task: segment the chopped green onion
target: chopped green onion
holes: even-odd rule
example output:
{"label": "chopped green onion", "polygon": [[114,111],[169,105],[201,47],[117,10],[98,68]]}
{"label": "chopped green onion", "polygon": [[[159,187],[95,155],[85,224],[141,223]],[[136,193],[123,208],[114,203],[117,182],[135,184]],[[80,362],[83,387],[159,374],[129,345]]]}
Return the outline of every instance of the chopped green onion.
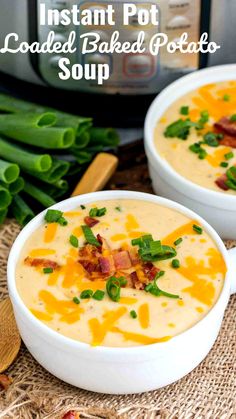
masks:
{"label": "chopped green onion", "polygon": [[194,124],[194,123],[189,120],[191,119],[187,119],[185,120],[179,119],[168,126],[165,131],[164,134],[165,137],[173,138],[174,137],[181,138],[179,139],[186,140],[188,137],[190,132],[190,128],[195,125]]}
{"label": "chopped green onion", "polygon": [[180,267],[180,263],[178,259],[173,259],[172,262],[172,267],[176,269],[178,269]]}
{"label": "chopped green onion", "polygon": [[122,210],[120,206],[114,208],[119,212],[123,211]]}
{"label": "chopped green onion", "polygon": [[201,234],[202,234],[203,230],[201,227],[195,224],[193,224],[193,229],[196,233]]}
{"label": "chopped green onion", "polygon": [[200,143],[195,143],[189,146],[189,150],[195,153],[196,154],[198,154],[198,158],[200,159],[204,159],[207,155],[207,153],[204,149],[204,148],[201,147],[201,143],[199,142]]}
{"label": "chopped green onion", "polygon": [[92,245],[99,247],[101,246],[101,245],[96,238],[93,233],[90,227],[84,225],[82,226],[81,226],[83,233],[87,242]]}
{"label": "chopped green onion", "polygon": [[228,167],[228,163],[226,162],[222,162],[221,161],[220,166],[225,168]]}
{"label": "chopped green onion", "polygon": [[127,281],[124,277],[117,278],[117,277],[112,276],[107,280],[106,287],[107,292],[112,301],[117,302],[120,300],[120,296],[121,286],[122,286],[126,285]]}
{"label": "chopped green onion", "polygon": [[228,152],[230,153],[226,153],[224,156],[226,160],[229,160],[234,157],[234,153],[232,152]]}
{"label": "chopped green onion", "polygon": [[198,155],[198,158],[202,160],[206,158],[207,154],[207,152],[203,149],[201,149]]}
{"label": "chopped green onion", "polygon": [[58,221],[58,222],[61,226],[65,226],[69,223],[68,222],[64,217],[60,217]]}
{"label": "chopped green onion", "polygon": [[230,101],[230,97],[231,99],[230,95],[226,94],[225,94],[222,99],[224,99],[222,100],[227,102]]}
{"label": "chopped green onion", "polygon": [[230,122],[236,122],[236,114],[233,114],[230,118]]}
{"label": "chopped green onion", "polygon": [[53,268],[49,267],[47,267],[43,269],[44,274],[49,274],[53,272]]}
{"label": "chopped green onion", "polygon": [[77,237],[73,235],[71,235],[69,239],[70,244],[74,247],[77,248],[79,247],[79,242]]}
{"label": "chopped green onion", "polygon": [[176,253],[175,249],[169,246],[162,245],[160,240],[154,241],[152,235],[147,235],[140,237],[131,241],[132,246],[136,245],[140,247],[139,248],[138,252],[141,259],[145,261],[154,261],[163,260],[174,257]]}
{"label": "chopped green onion", "polygon": [[181,237],[177,239],[174,243],[175,246],[179,245],[183,240]]}
{"label": "chopped green onion", "polygon": [[236,167],[234,166],[233,166],[229,168],[226,173],[228,180],[232,182],[235,186],[236,184]]}
{"label": "chopped green onion", "polygon": [[189,148],[191,151],[197,154],[198,154],[201,148],[201,147],[200,143],[195,143],[191,145],[190,144]]}
{"label": "chopped green onion", "polygon": [[86,208],[84,205],[80,205],[80,208],[83,210],[87,209]]}
{"label": "chopped green onion", "polygon": [[94,299],[99,301],[103,300],[104,296],[105,296],[105,292],[101,290],[96,290],[92,297]]}
{"label": "chopped green onion", "polygon": [[98,209],[97,207],[95,208],[91,208],[89,214],[90,217],[100,217],[106,214],[106,210],[107,211],[105,207],[103,208]]}
{"label": "chopped green onion", "polygon": [[80,305],[80,301],[79,298],[75,296],[73,299],[73,302],[78,305],[79,303]]}
{"label": "chopped green onion", "polygon": [[188,115],[189,113],[189,106],[182,106],[180,109],[180,114],[183,115]]}
{"label": "chopped green onion", "polygon": [[153,239],[152,235],[145,235],[138,238],[134,239],[132,239],[131,243],[133,246],[137,245],[141,247],[144,246],[150,242],[154,240]]}
{"label": "chopped green onion", "polygon": [[47,211],[45,217],[45,221],[49,223],[58,222],[58,220],[62,217],[63,213],[61,211],[57,210],[50,209],[48,210]]}
{"label": "chopped green onion", "polygon": [[179,295],[168,293],[160,289],[157,284],[157,280],[162,276],[163,276],[165,272],[163,271],[159,271],[155,277],[154,281],[150,283],[145,287],[145,291],[148,292],[157,297],[161,296],[165,296],[167,297],[176,299],[179,298]]}
{"label": "chopped green onion", "polygon": [[130,312],[130,316],[134,319],[138,318],[137,317],[137,314],[135,310],[131,310]]}
{"label": "chopped green onion", "polygon": [[92,297],[93,295],[93,290],[89,289],[82,291],[80,295],[80,298],[83,299],[87,299]]}
{"label": "chopped green onion", "polygon": [[221,139],[221,134],[219,138],[219,134],[216,134],[212,132],[207,132],[204,136],[204,141],[208,146],[213,147],[218,147],[219,145],[219,143],[218,139]]}
{"label": "chopped green onion", "polygon": [[201,114],[201,117],[199,121],[200,123],[204,123],[204,124],[209,121],[209,112],[206,110],[202,111],[201,110],[200,116]]}

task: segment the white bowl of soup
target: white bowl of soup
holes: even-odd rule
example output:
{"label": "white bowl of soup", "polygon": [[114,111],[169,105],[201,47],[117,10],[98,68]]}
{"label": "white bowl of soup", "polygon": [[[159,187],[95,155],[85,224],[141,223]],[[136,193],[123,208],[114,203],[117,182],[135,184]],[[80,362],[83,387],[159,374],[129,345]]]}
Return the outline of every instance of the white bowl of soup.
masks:
{"label": "white bowl of soup", "polygon": [[172,201],[149,194],[126,191],[105,191],[70,198],[41,213],[22,230],[12,247],[8,263],[8,287],[19,331],[26,346],[36,360],[51,373],[66,382],[84,389],[102,393],[123,394],[143,392],[159,388],[176,381],[195,368],[209,352],[218,334],[235,278],[235,250],[227,251],[222,241],[210,225],[192,211]]}
{"label": "white bowl of soup", "polygon": [[236,65],[232,64],[201,70],[181,78],[170,85],[154,100],[147,114],[145,122],[145,148],[148,159],[150,174],[155,192],[158,194],[174,200],[192,209],[204,217],[217,231],[224,238],[236,239],[236,130]]}

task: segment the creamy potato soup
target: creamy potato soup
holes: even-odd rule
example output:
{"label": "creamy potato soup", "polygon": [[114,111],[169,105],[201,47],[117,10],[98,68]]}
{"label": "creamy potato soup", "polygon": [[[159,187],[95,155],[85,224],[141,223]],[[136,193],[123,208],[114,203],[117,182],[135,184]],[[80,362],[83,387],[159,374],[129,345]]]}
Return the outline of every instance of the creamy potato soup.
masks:
{"label": "creamy potato soup", "polygon": [[35,317],[57,332],[73,339],[93,345],[120,347],[134,346],[166,341],[189,328],[203,318],[216,302],[222,290],[226,269],[225,263],[216,245],[199,223],[178,212],[153,203],[137,200],[108,200],[82,206],[72,211],[62,213],[54,210],[48,210],[45,221],[31,236],[25,244],[18,262],[16,272],[16,282],[18,291],[25,304]]}
{"label": "creamy potato soup", "polygon": [[155,144],[158,152],[179,174],[193,182],[209,189],[230,194],[236,194],[236,81],[230,81],[206,85],[191,92],[183,96],[169,107],[158,122],[155,129],[154,138]]}

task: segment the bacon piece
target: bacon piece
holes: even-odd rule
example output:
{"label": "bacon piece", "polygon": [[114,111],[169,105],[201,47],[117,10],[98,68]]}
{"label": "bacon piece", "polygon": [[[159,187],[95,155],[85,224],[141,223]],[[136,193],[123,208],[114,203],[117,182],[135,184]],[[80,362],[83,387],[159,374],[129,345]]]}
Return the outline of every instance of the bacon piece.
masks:
{"label": "bacon piece", "polygon": [[128,250],[129,256],[131,260],[132,266],[134,266],[138,264],[140,262],[139,257],[136,251],[134,250],[136,249],[132,249],[132,248]]}
{"label": "bacon piece", "polygon": [[103,245],[103,240],[104,240],[100,234],[97,234],[97,239],[100,244]]}
{"label": "bacon piece", "polygon": [[26,264],[30,266],[35,267],[50,268],[55,269],[59,268],[59,264],[57,262],[50,260],[42,258],[36,258],[26,257],[24,261],[25,263]]}
{"label": "bacon piece", "polygon": [[216,180],[215,182],[217,186],[223,190],[227,191],[228,189],[229,191],[229,187],[226,184],[227,176],[228,175],[224,174],[217,179]]}
{"label": "bacon piece", "polygon": [[96,272],[100,270],[99,265],[88,260],[79,260],[78,262],[80,263],[87,272],[87,273],[91,274],[92,272]]}
{"label": "bacon piece", "polygon": [[150,262],[143,264],[143,269],[145,274],[150,281],[153,281],[156,275],[160,270],[160,269],[156,267]]}
{"label": "bacon piece", "polygon": [[87,215],[84,219],[85,224],[89,227],[91,228],[100,222],[99,221],[99,220],[96,219],[88,216]]}
{"label": "bacon piece", "polygon": [[4,374],[0,374],[0,390],[7,390],[12,383],[13,381],[10,377]]}
{"label": "bacon piece", "polygon": [[223,117],[218,121],[214,124],[214,126],[215,128],[222,132],[230,135],[231,136],[236,137],[236,123],[231,121],[230,120],[228,117]]}
{"label": "bacon piece", "polygon": [[125,250],[121,251],[119,251],[119,252],[113,255],[114,261],[114,262],[116,269],[128,269],[132,267],[131,258],[130,260],[129,252]]}
{"label": "bacon piece", "polygon": [[74,411],[68,411],[67,413],[63,415],[62,419],[80,419],[80,417],[79,413],[77,413]]}
{"label": "bacon piece", "polygon": [[99,257],[99,259],[98,259],[101,272],[105,274],[110,274],[115,271],[114,261],[112,256],[107,256],[109,257]]}
{"label": "bacon piece", "polygon": [[221,140],[220,141],[220,145],[224,145],[229,147],[236,148],[236,136],[224,135],[223,139]]}
{"label": "bacon piece", "polygon": [[130,274],[130,278],[133,289],[134,288],[138,290],[144,290],[145,286],[145,284],[140,281],[137,275],[136,271],[135,271]]}

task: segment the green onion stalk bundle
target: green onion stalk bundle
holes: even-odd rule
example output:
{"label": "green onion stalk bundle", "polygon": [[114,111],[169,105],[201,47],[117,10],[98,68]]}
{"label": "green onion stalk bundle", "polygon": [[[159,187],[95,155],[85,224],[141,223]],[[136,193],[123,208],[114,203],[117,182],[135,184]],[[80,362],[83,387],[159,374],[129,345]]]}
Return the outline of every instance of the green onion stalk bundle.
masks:
{"label": "green onion stalk bundle", "polygon": [[81,175],[96,153],[107,148],[114,148],[119,144],[119,138],[117,132],[111,128],[98,128],[93,126],[92,118],[77,116],[48,107],[28,102],[0,93],[0,225],[8,215],[12,216],[23,226],[33,218],[39,207],[46,208],[55,204],[56,200],[64,196],[69,190],[74,176]]}

